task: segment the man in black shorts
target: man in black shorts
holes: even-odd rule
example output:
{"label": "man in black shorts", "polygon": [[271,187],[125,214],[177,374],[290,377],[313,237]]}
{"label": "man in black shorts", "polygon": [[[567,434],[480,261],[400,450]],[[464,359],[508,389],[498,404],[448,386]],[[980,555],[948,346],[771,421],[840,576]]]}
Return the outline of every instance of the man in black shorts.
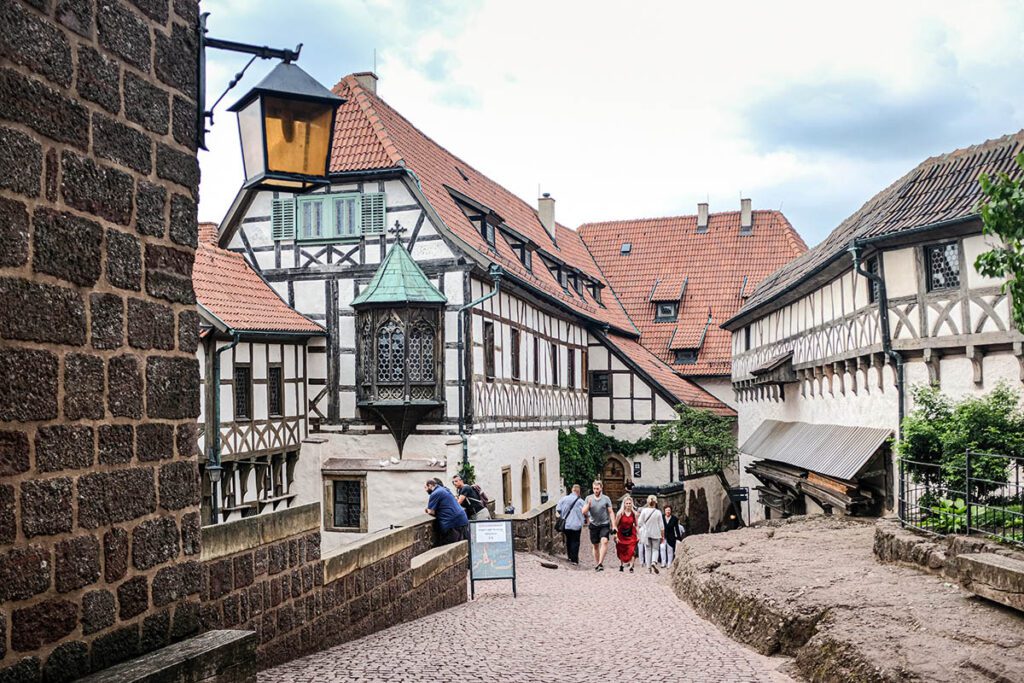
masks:
{"label": "man in black shorts", "polygon": [[582,512],[589,525],[590,540],[593,545],[595,564],[595,571],[604,571],[603,561],[608,549],[610,538],[615,534],[615,515],[613,506],[610,498],[603,494],[603,485],[599,480],[595,480],[592,487],[593,493],[587,497]]}

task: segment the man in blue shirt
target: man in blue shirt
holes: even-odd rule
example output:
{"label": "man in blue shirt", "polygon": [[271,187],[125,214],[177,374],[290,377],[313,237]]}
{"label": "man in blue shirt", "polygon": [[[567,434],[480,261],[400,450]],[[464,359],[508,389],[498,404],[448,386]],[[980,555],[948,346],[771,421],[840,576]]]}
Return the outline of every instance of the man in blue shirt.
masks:
{"label": "man in blue shirt", "polygon": [[425,489],[429,495],[426,513],[436,517],[438,528],[439,546],[469,539],[469,523],[467,515],[454,496],[448,489],[434,480],[428,480],[425,485]]}

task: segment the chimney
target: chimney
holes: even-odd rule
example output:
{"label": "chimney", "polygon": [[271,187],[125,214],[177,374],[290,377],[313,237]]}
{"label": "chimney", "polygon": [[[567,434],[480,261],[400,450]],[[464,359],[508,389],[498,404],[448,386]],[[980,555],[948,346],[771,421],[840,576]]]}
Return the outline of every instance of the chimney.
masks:
{"label": "chimney", "polygon": [[697,233],[704,233],[708,231],[709,219],[709,205],[706,201],[702,203],[698,203],[697,207]]}
{"label": "chimney", "polygon": [[752,232],[752,201],[748,198],[741,198],[741,221],[740,232],[744,234],[748,234]]}
{"label": "chimney", "polygon": [[377,88],[378,76],[372,72],[362,72],[354,74],[354,76],[360,87],[374,94],[377,94]]}
{"label": "chimney", "polygon": [[542,197],[538,201],[538,217],[541,223],[551,238],[553,242],[557,242],[555,234],[555,199],[550,196],[550,193],[543,193]]}

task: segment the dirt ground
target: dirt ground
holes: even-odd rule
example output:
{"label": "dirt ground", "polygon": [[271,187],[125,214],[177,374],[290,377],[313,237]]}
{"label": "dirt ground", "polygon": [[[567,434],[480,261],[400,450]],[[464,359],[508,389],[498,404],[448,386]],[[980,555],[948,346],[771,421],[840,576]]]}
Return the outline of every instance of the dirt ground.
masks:
{"label": "dirt ground", "polygon": [[873,522],[825,516],[795,519],[726,533],[690,537],[684,543],[672,577],[673,589],[701,615],[718,624],[727,634],[767,655],[779,653],[795,656],[793,674],[813,681],[983,681],[1024,682],[1024,615],[972,596],[955,584],[916,569],[876,562],[872,551],[874,528]]}

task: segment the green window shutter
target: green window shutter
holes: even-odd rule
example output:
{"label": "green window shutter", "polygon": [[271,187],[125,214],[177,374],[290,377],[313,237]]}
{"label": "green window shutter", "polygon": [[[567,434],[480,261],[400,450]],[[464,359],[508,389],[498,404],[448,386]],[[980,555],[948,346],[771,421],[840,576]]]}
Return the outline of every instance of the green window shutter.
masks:
{"label": "green window shutter", "polygon": [[386,228],[385,221],[385,193],[363,193],[361,201],[361,230],[364,235],[372,235],[383,234]]}
{"label": "green window shutter", "polygon": [[272,200],[271,219],[273,240],[289,240],[295,238],[295,203],[293,198],[276,198]]}

